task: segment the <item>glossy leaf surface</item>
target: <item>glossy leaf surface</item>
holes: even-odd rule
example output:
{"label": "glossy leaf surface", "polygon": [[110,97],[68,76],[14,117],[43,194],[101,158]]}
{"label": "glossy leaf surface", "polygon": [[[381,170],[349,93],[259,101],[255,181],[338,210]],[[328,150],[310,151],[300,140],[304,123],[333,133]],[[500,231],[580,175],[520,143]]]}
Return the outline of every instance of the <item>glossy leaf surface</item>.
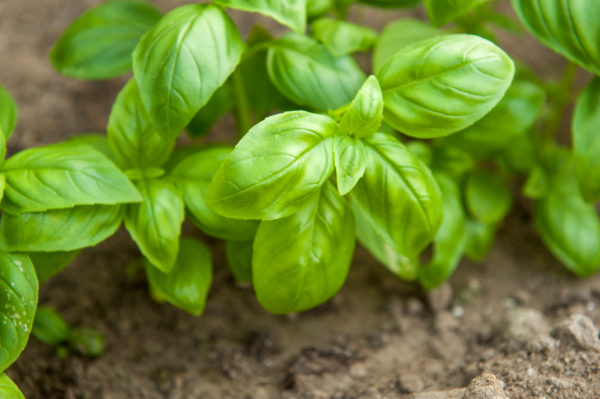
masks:
{"label": "glossy leaf surface", "polygon": [[25,399],[22,393],[14,382],[3,372],[0,376],[0,397],[8,399]]}
{"label": "glossy leaf surface", "polygon": [[307,0],[215,0],[215,3],[220,4],[224,6],[252,12],[257,12],[273,18],[279,22],[291,28],[300,34],[304,34],[306,29],[306,16]]}
{"label": "glossy leaf surface", "polygon": [[339,132],[360,137],[368,137],[375,133],[381,125],[383,118],[383,109],[384,107],[383,98],[380,86],[377,80],[374,76],[370,76],[365,82],[345,112],[340,121],[339,128]]}
{"label": "glossy leaf surface", "polygon": [[343,135],[334,136],[334,155],[338,190],[341,195],[345,195],[351,191],[363,175],[369,163],[369,154],[364,143],[360,138]]}

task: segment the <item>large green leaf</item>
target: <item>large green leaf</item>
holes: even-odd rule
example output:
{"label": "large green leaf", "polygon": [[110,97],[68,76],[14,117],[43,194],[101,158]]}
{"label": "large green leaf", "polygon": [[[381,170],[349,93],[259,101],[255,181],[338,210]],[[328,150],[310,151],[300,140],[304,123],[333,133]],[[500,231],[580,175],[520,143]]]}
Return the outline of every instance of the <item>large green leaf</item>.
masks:
{"label": "large green leaf", "polygon": [[600,3],[596,0],[512,0],[513,7],[521,20],[527,28],[531,32],[544,44],[557,52],[596,74],[600,74],[600,18]]}
{"label": "large green leaf", "polygon": [[426,5],[428,14],[431,21],[434,26],[441,26],[461,16],[477,6],[482,4],[489,0],[426,0]]}
{"label": "large green leaf", "polygon": [[0,303],[0,372],[2,372],[16,360],[25,347],[32,329],[38,298],[38,283],[33,265],[27,255],[0,253],[0,295],[2,299]]}
{"label": "large green leaf", "polygon": [[10,213],[33,212],[72,207],[78,205],[105,204],[114,204],[141,201],[140,195],[124,174],[109,160],[105,156],[88,146],[75,143],[60,143],[42,147],[28,149],[18,153],[6,161],[3,167],[6,178],[5,196],[0,209]]}
{"label": "large green leaf", "polygon": [[214,0],[215,3],[220,4],[224,6],[252,12],[257,12],[273,18],[279,22],[293,29],[300,34],[304,34],[306,29],[307,0]]}
{"label": "large green leaf", "polygon": [[0,376],[0,397],[7,399],[25,399],[22,393],[13,381],[3,372]]}
{"label": "large green leaf", "polygon": [[131,55],[140,38],[161,18],[161,12],[154,6],[144,1],[134,0],[113,0],[100,5],[87,11],[76,19],[63,33],[56,43],[50,53],[50,59],[55,68],[64,75],[82,79],[103,79],[118,76],[128,71],[131,67]]}
{"label": "large green leaf", "polygon": [[0,220],[0,250],[15,252],[41,252],[71,251],[95,245],[112,235],[120,225],[124,214],[124,206],[117,206],[98,205],[94,206],[82,206],[66,209],[53,210],[40,213],[25,213],[15,216],[4,213]]}
{"label": "large green leaf", "polygon": [[154,293],[160,298],[165,300],[173,305],[194,315],[199,315],[203,312],[212,279],[212,266],[211,255],[205,244],[198,240],[184,237],[180,241],[179,250],[176,261],[171,271],[167,274],[149,264],[146,269],[149,284]]}
{"label": "large green leaf", "polygon": [[227,217],[243,219],[276,219],[296,213],[308,204],[333,172],[333,141],[331,137],[337,130],[337,123],[328,117],[301,111],[295,111],[272,116],[255,126],[242,138],[233,151],[225,160],[213,179],[207,193],[206,202],[214,211]]}
{"label": "large green leaf", "polygon": [[465,199],[466,205],[472,215],[477,219],[488,224],[495,224],[501,221],[510,210],[512,203],[512,195],[509,188],[506,183],[500,176],[485,169],[479,168],[470,173],[466,180],[465,193]]}
{"label": "large green leaf", "polygon": [[86,145],[91,147],[95,150],[101,153],[111,161],[116,164],[116,159],[110,147],[106,134],[100,133],[85,133],[83,134],[79,134],[70,138],[66,140],[66,142],[78,145]]}
{"label": "large green leaf", "polygon": [[322,42],[328,50],[333,56],[338,57],[360,51],[367,51],[374,45],[377,38],[377,33],[372,29],[344,21],[336,20],[328,18],[323,18],[314,22],[311,27],[311,36]]}
{"label": "large green leaf", "polygon": [[150,180],[142,179],[137,184],[143,199],[142,203],[128,205],[125,216],[125,226],[143,254],[151,264],[167,274],[175,265],[179,246],[179,237],[181,233],[181,228],[185,215],[184,204],[176,187],[167,180]]}
{"label": "large green leaf", "polygon": [[586,200],[595,201],[600,200],[600,78],[596,77],[588,85],[578,101],[575,110],[573,121],[573,140],[575,159],[575,171],[583,195]]}
{"label": "large green leaf", "polygon": [[374,76],[370,76],[365,82],[351,103],[345,111],[339,123],[339,132],[360,137],[367,137],[372,135],[380,128],[383,118],[383,110],[384,106],[381,89],[377,80]]}
{"label": "large green leaf", "polygon": [[416,137],[429,138],[447,135],[461,130],[471,125],[488,113],[502,98],[510,85],[514,74],[514,65],[509,56],[491,42],[474,35],[458,34],[432,37],[405,47],[390,58],[376,73],[382,88],[385,103],[384,118],[385,122],[405,134]]}
{"label": "large green leaf", "polygon": [[170,137],[178,135],[202,106],[206,104],[213,94],[225,81],[238,64],[243,48],[243,43],[234,23],[223,10],[216,6],[203,4],[192,4],[177,8],[166,15],[141,39],[133,54],[133,66],[135,78],[138,84],[142,101],[159,133]]}
{"label": "large green leaf", "polygon": [[309,106],[318,110],[326,110],[339,108],[351,101],[365,79],[365,75],[350,56],[336,58],[330,54],[328,50],[314,39],[299,35],[290,33],[275,42],[269,51],[267,62],[268,72],[272,82],[286,97],[299,104]]}
{"label": "large green leaf", "polygon": [[356,229],[351,207],[335,190],[330,184],[326,184],[310,205],[296,214],[274,221],[263,221],[260,225],[253,245],[252,276],[258,301],[269,311],[278,314],[302,311],[316,306],[330,299],[341,287],[345,281],[354,252]]}
{"label": "large green leaf", "polygon": [[243,241],[253,238],[257,227],[257,222],[251,221],[230,219],[217,214],[206,205],[206,197],[209,186],[213,177],[224,160],[232,151],[232,147],[208,147],[195,152],[181,160],[170,172],[168,178],[176,185],[183,195],[183,200],[192,217],[192,221],[205,233],[218,238]]}
{"label": "large green leaf", "polygon": [[44,252],[32,252],[28,254],[35,267],[36,274],[39,282],[42,283],[60,272],[74,260],[80,252],[78,249],[74,251]]}

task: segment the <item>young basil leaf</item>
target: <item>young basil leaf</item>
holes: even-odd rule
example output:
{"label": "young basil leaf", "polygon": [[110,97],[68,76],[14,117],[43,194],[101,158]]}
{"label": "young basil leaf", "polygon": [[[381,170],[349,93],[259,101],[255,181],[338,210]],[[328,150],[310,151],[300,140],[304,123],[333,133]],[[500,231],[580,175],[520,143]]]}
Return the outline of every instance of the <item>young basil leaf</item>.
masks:
{"label": "young basil leaf", "polygon": [[251,12],[257,12],[272,18],[296,31],[298,34],[304,34],[306,29],[306,16],[307,0],[214,0],[215,3],[228,7]]}
{"label": "young basil leaf", "polygon": [[275,42],[269,51],[267,61],[269,77],[278,90],[291,100],[301,105],[309,106],[324,111],[341,107],[351,101],[365,79],[365,75],[350,56],[336,58],[329,53],[326,48],[315,40],[301,35],[290,33]]}
{"label": "young basil leaf", "polygon": [[359,51],[368,51],[375,43],[377,39],[377,33],[372,29],[344,21],[341,21],[328,18],[323,18],[314,22],[311,27],[311,36],[322,42],[330,53],[335,57],[339,57]]}
{"label": "young basil leaf", "polygon": [[500,166],[506,171],[511,174],[526,174],[536,165],[536,156],[537,146],[536,139],[539,139],[535,132],[530,131],[525,134],[516,138],[509,147],[508,147],[501,153],[497,159]]}
{"label": "young basil leaf", "polygon": [[[14,100],[8,91],[0,84],[0,140],[5,142],[11,135],[16,125],[18,117],[18,109]],[[0,154],[3,159],[5,154]]]}
{"label": "young basil leaf", "polygon": [[341,118],[339,125],[339,132],[360,137],[368,137],[375,133],[380,127],[383,119],[383,112],[384,104],[381,89],[378,81],[374,76],[370,76],[365,82]]}
{"label": "young basil leaf", "polygon": [[56,346],[66,342],[69,340],[71,333],[71,329],[67,323],[60,314],[53,309],[47,306],[40,306],[37,310],[34,321],[32,334],[39,340],[51,346]]}
{"label": "young basil leaf", "polygon": [[333,149],[335,162],[336,174],[338,190],[341,195],[345,195],[351,191],[363,175],[369,163],[368,153],[365,145],[361,139],[356,137],[352,137],[345,135],[339,135],[334,137],[334,142]]}
{"label": "young basil leaf", "polygon": [[439,30],[420,20],[404,18],[393,22],[386,26],[380,35],[375,45],[373,55],[373,70],[378,71],[384,63],[396,53],[408,45],[424,39],[444,34],[444,31]]}
{"label": "young basil leaf", "polygon": [[112,108],[107,128],[108,142],[117,160],[117,164],[124,169],[142,169],[161,166],[168,158],[175,142],[174,137],[169,137],[158,133],[148,116],[141,99],[136,81],[132,78],[120,92]]}
{"label": "young basil leaf", "polygon": [[551,180],[547,173],[542,166],[538,165],[531,169],[523,186],[522,191],[524,196],[533,199],[541,199],[545,197],[550,193],[551,189]]}
{"label": "young basil leaf", "polygon": [[514,65],[509,56],[492,43],[477,36],[462,34],[440,36],[426,39],[405,47],[390,58],[376,73],[382,88],[385,105],[384,114],[385,122],[405,134],[421,138],[430,138],[444,136],[461,130],[471,125],[488,113],[502,98],[510,85],[514,74]]}
{"label": "young basil leaf", "polygon": [[106,134],[94,133],[87,133],[83,134],[80,134],[69,139],[65,142],[75,145],[86,145],[101,153],[112,162],[116,164],[116,159],[114,154],[110,147]]}
{"label": "young basil leaf", "polygon": [[254,242],[252,264],[252,277],[258,301],[270,312],[280,314],[307,310],[329,300],[342,287],[347,275],[355,247],[356,229],[351,207],[336,191],[331,185],[326,183],[310,205],[296,214],[275,221],[263,221],[260,225]]}
{"label": "young basil leaf", "polygon": [[96,245],[110,236],[117,230],[123,220],[124,206],[97,206],[82,206],[66,209],[53,210],[40,213],[25,213],[15,216],[5,213],[0,220],[0,250],[12,252],[44,252],[71,251]]}
{"label": "young basil leaf", "polygon": [[38,299],[38,283],[34,268],[28,256],[20,254],[9,254],[0,252],[0,295],[3,299],[0,303],[0,341],[0,372],[2,372],[16,360],[25,347],[32,328]]}
{"label": "young basil leaf", "polygon": [[45,252],[32,252],[28,254],[35,267],[36,274],[39,282],[42,283],[46,281],[61,271],[67,266],[79,255],[80,250],[73,251]]}
{"label": "young basil leaf", "polygon": [[69,339],[69,346],[74,350],[83,355],[91,357],[98,357],[104,352],[104,340],[101,334],[95,329],[84,327],[80,327],[72,329]]}
{"label": "young basil leaf", "polygon": [[228,263],[231,271],[236,281],[243,283],[247,283],[252,281],[252,270],[253,240],[243,241],[233,241],[229,240],[225,242],[225,250]]}
{"label": "young basil leaf", "polygon": [[199,315],[203,312],[212,279],[212,266],[211,255],[205,244],[198,240],[182,236],[176,261],[171,271],[167,275],[149,263],[146,268],[149,285],[156,295],[177,307],[193,315]]}
{"label": "young basil leaf", "polygon": [[154,6],[144,1],[134,0],[114,0],[102,4],[87,11],[77,18],[63,33],[56,43],[50,53],[50,59],[55,68],[64,75],[82,79],[101,79],[110,78],[121,75],[131,69],[131,55],[140,38],[161,18],[161,12]]}
{"label": "young basil leaf", "polygon": [[373,6],[377,7],[386,8],[407,8],[412,7],[420,3],[422,0],[359,0],[359,2]]}
{"label": "young basil leaf", "polygon": [[520,19],[529,31],[534,34],[536,38],[548,47],[596,74],[600,74],[600,42],[598,38],[600,34],[600,3],[595,0],[580,0],[576,1],[554,0],[535,1],[527,0],[512,0],[512,5]]}
{"label": "young basil leaf", "polygon": [[365,141],[370,161],[362,178],[350,193],[350,198],[365,219],[392,248],[411,262],[416,259],[416,255],[433,240],[442,221],[442,201],[440,189],[429,169],[416,158],[405,146],[389,135],[382,133],[377,133]]}
{"label": "young basil leaf", "polygon": [[0,373],[0,397],[8,399],[26,399],[22,393],[17,386],[5,373]]}
{"label": "young basil leaf", "polygon": [[276,219],[288,216],[301,210],[310,202],[332,173],[334,165],[332,136],[338,129],[337,123],[328,117],[301,111],[294,111],[273,116],[256,125],[242,138],[233,151],[225,160],[213,179],[206,196],[206,204],[216,212],[227,217],[243,219]]}
{"label": "young basil leaf", "polygon": [[482,168],[474,170],[470,173],[466,180],[465,195],[466,206],[474,217],[483,222],[489,224],[495,224],[501,221],[510,210],[512,203],[512,195],[504,180],[494,173]]}
{"label": "young basil leaf", "polygon": [[177,136],[199,110],[225,81],[238,64],[243,48],[243,43],[235,24],[222,9],[214,5],[200,4],[191,4],[177,8],[166,15],[140,40],[133,54],[133,68],[142,101],[159,133],[169,137]]}
{"label": "young basil leaf", "polygon": [[465,14],[474,8],[484,3],[489,0],[426,0],[426,5],[428,14],[431,21],[434,26],[441,26]]}
{"label": "young basil leaf", "polygon": [[308,19],[319,17],[323,15],[333,8],[335,4],[335,0],[307,0],[307,11],[306,11]]}
{"label": "young basil leaf", "polygon": [[121,171],[103,155],[86,145],[67,143],[60,143],[43,147],[27,149],[8,159],[3,166],[6,179],[5,197],[0,206],[2,210],[10,213],[35,212],[72,207],[78,205],[105,204],[114,204],[140,201],[141,197],[135,188]]}
{"label": "young basil leaf", "polygon": [[181,232],[181,228],[185,215],[183,202],[178,191],[173,184],[165,180],[151,180],[141,179],[137,185],[144,201],[139,204],[128,204],[124,218],[126,228],[144,256],[148,259],[150,263],[167,274],[175,265],[179,246],[179,239]]}
{"label": "young basil leaf", "polygon": [[186,129],[189,134],[193,137],[200,137],[208,133],[213,125],[233,108],[235,104],[233,93],[230,82],[226,81],[222,86],[217,89],[210,99],[196,114],[189,123]]}
{"label": "young basil leaf", "polygon": [[425,289],[430,290],[442,284],[454,272],[460,261],[464,251],[466,240],[466,218],[461,199],[461,194],[458,185],[450,178],[442,174],[437,174],[436,177],[442,191],[443,209],[444,218],[434,240],[433,247],[434,254],[430,262],[419,269],[419,282]]}
{"label": "young basil leaf", "polygon": [[487,256],[491,248],[495,238],[497,229],[496,225],[490,224],[478,220],[470,219],[467,222],[465,254],[470,260],[477,262],[483,261]]}
{"label": "young basil leaf", "polygon": [[212,179],[222,163],[233,149],[229,147],[208,147],[200,150],[182,159],[172,170],[167,178],[174,183],[183,195],[183,200],[192,217],[192,221],[206,234],[223,239],[241,241],[248,240],[254,237],[258,223],[253,221],[229,219],[216,213],[207,206],[205,198]]}
{"label": "young basil leaf", "polygon": [[596,272],[600,267],[600,223],[594,205],[586,203],[578,193],[554,191],[548,196],[536,204],[535,215],[536,226],[545,244],[550,250],[567,268],[580,277],[586,277]]}
{"label": "young basil leaf", "polygon": [[590,82],[577,102],[573,119],[573,141],[575,164],[575,172],[584,198],[589,201],[596,201],[600,200],[600,86],[600,78],[597,77]]}

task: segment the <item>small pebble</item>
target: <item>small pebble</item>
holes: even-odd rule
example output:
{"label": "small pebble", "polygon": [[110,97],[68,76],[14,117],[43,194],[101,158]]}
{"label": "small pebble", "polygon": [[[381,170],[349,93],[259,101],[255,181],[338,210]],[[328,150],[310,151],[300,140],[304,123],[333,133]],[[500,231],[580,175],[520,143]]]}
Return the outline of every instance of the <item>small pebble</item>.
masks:
{"label": "small pebble", "polygon": [[500,380],[491,374],[482,374],[482,375],[473,379],[470,383],[465,392],[462,399],[509,399],[504,392],[504,382]]}
{"label": "small pebble", "polygon": [[559,324],[551,331],[551,335],[559,341],[560,346],[574,347],[575,349],[600,351],[600,341],[598,337],[598,331],[593,322],[589,317],[581,314],[574,314]]}

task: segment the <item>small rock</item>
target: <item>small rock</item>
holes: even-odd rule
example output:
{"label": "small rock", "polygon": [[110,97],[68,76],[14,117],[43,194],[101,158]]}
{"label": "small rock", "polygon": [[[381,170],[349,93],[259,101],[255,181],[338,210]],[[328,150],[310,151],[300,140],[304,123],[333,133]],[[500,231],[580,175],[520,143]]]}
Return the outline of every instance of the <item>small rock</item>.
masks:
{"label": "small rock", "polygon": [[453,291],[451,285],[447,282],[433,290],[427,293],[427,298],[429,306],[434,313],[442,312],[449,309],[452,304],[453,298]]}
{"label": "small rock", "polygon": [[475,378],[471,381],[464,394],[462,399],[509,399],[504,392],[504,382],[498,379],[493,374],[483,374],[480,376]]}
{"label": "small rock", "polygon": [[424,389],[424,384],[422,380],[418,376],[414,374],[400,374],[397,381],[397,385],[400,392],[405,394],[419,392]]}
{"label": "small rock", "polygon": [[538,310],[526,308],[515,308],[507,311],[499,326],[500,333],[503,338],[518,346],[524,345],[535,337],[547,331],[548,327],[543,315]]}
{"label": "small rock", "polygon": [[527,351],[534,353],[548,353],[556,347],[556,340],[549,336],[544,334],[542,334],[535,337],[527,343]]}
{"label": "small rock", "polygon": [[419,316],[423,315],[424,311],[424,306],[421,300],[420,300],[416,298],[412,297],[407,300],[406,305],[406,310],[407,314],[414,316]]}
{"label": "small rock", "polygon": [[572,347],[583,350],[591,350],[600,351],[600,341],[598,337],[598,331],[590,318],[581,314],[574,314],[559,324],[551,331],[551,335],[558,340],[561,347],[563,346]]}

